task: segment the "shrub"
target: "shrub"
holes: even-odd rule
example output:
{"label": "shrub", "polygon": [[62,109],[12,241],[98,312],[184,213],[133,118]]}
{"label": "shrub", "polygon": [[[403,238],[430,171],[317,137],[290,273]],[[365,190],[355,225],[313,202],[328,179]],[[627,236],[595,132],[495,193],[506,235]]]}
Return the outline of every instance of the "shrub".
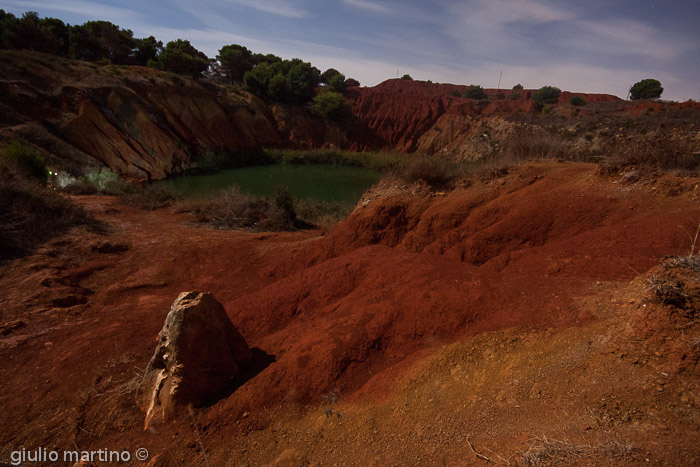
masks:
{"label": "shrub", "polygon": [[400,78],[403,80],[413,80],[413,79],[409,74],[405,74]]}
{"label": "shrub", "polygon": [[320,93],[314,97],[310,105],[311,112],[319,116],[332,120],[343,120],[349,118],[352,114],[350,106],[342,94],[331,91],[326,91]]}
{"label": "shrub", "polygon": [[73,195],[93,195],[98,193],[98,189],[92,184],[84,180],[76,180],[63,187],[62,192]]}
{"label": "shrub", "polygon": [[41,155],[17,141],[13,141],[3,152],[0,161],[0,166],[4,166],[11,170],[16,171],[19,176],[35,180],[43,184],[48,180],[49,172],[44,159]]}
{"label": "shrub", "polygon": [[516,92],[512,92],[507,98],[509,100],[516,101],[514,100],[519,100],[521,97],[520,93]]}
{"label": "shrub", "polygon": [[631,100],[648,99],[660,98],[664,90],[659,81],[655,79],[644,79],[634,84],[629,91]]}
{"label": "shrub", "polygon": [[409,183],[422,182],[433,188],[437,188],[446,187],[459,176],[459,171],[456,165],[445,159],[435,156],[426,156],[420,155],[415,157],[397,174],[400,178]]}
{"label": "shrub", "polygon": [[606,165],[609,170],[615,170],[627,166],[638,166],[668,170],[697,170],[700,163],[700,159],[694,156],[695,148],[691,139],[687,137],[679,138],[673,135],[652,133],[645,135],[637,135],[630,139],[619,140],[614,138],[611,142],[610,155]]}
{"label": "shrub", "polygon": [[467,89],[465,93],[465,97],[472,99],[479,100],[486,99],[486,95],[483,89],[480,85],[470,85],[468,89]]}
{"label": "shrub", "polygon": [[286,186],[280,186],[277,190],[266,224],[271,230],[290,230],[294,229],[297,221],[297,214],[294,206],[294,202],[288,189]]}
{"label": "shrub", "polygon": [[327,231],[335,224],[345,219],[353,211],[353,206],[343,205],[336,201],[330,202],[311,199],[300,199],[295,201],[294,206],[298,218],[304,221],[312,224],[318,228]]}
{"label": "shrub", "polygon": [[515,85],[512,89],[515,90],[521,90],[523,89],[523,85],[519,83]]}
{"label": "shrub", "polygon": [[163,208],[168,206],[178,198],[174,193],[160,186],[154,185],[145,185],[147,186],[137,188],[130,192],[122,193],[122,201],[126,204],[144,210],[153,210]]}
{"label": "shrub", "polygon": [[16,180],[6,180],[0,179],[0,260],[20,256],[27,253],[37,245],[73,226],[82,225],[97,227],[101,225],[86,212],[66,198],[35,184],[24,183]]}
{"label": "shrub", "polygon": [[587,103],[583,97],[579,96],[574,96],[570,98],[570,103],[572,106],[576,106],[578,107],[583,106]]}
{"label": "shrub", "polygon": [[544,86],[534,93],[532,98],[536,103],[543,104],[557,104],[559,96],[561,92],[559,88],[551,86]]}
{"label": "shrub", "polygon": [[195,208],[197,219],[201,222],[208,222],[220,228],[255,227],[260,228],[262,222],[267,218],[271,205],[267,199],[244,193],[237,185],[233,185],[218,194],[216,198],[208,201]]}
{"label": "shrub", "polygon": [[104,191],[114,187],[119,182],[120,178],[118,174],[109,169],[101,168],[101,169],[89,172],[85,177],[83,181],[93,185],[98,191]]}

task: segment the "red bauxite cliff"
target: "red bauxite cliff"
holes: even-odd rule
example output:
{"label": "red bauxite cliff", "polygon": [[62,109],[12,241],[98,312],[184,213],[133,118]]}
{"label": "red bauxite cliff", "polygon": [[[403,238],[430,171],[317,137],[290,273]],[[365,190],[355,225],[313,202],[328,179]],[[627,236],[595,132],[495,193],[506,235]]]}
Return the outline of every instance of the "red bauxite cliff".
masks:
{"label": "red bauxite cliff", "polygon": [[[352,103],[353,113],[359,119],[350,137],[352,150],[382,149],[403,152],[412,152],[421,148],[421,138],[440,121],[449,121],[451,126],[461,122],[465,125],[463,129],[470,128],[468,122],[474,117],[506,114],[535,111],[535,103],[531,100],[537,89],[508,90],[484,89],[485,94],[490,97],[497,97],[500,91],[505,97],[516,91],[521,97],[517,100],[491,100],[477,101],[461,97],[469,88],[469,86],[396,79],[385,81],[374,87],[365,88],[355,87],[348,90],[345,95]],[[619,100],[616,96],[605,94],[595,94],[573,93],[564,91],[559,98],[559,102],[567,102],[575,95],[582,96],[588,102],[603,102]]]}

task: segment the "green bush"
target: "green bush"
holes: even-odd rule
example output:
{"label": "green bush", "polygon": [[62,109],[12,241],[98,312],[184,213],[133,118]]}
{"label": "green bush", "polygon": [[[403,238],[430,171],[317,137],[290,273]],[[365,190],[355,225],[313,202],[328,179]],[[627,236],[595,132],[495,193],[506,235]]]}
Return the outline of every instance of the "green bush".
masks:
{"label": "green bush", "polygon": [[38,181],[43,184],[47,182],[49,175],[49,171],[43,157],[31,149],[23,145],[18,141],[14,141],[4,149],[0,162],[0,166],[4,166],[11,170],[17,171],[20,177],[24,177]]}
{"label": "green bush", "polygon": [[532,98],[536,103],[541,104],[556,104],[560,95],[561,91],[559,88],[551,86],[544,86],[534,93]]}
{"label": "green bush", "polygon": [[320,93],[314,97],[310,105],[311,112],[317,115],[327,119],[340,121],[348,118],[352,116],[351,108],[349,104],[342,94],[331,91],[326,91]]}
{"label": "green bush", "polygon": [[520,93],[516,92],[512,92],[507,98],[509,100],[516,101],[514,100],[519,100],[521,97]]}
{"label": "green bush", "polygon": [[403,80],[413,80],[413,79],[409,74],[405,74],[400,78]]}
{"label": "green bush", "polygon": [[104,191],[114,187],[119,181],[120,177],[117,173],[105,168],[101,168],[101,169],[89,172],[84,178],[84,181],[94,186],[98,191]]}
{"label": "green bush", "polygon": [[659,81],[655,79],[644,79],[634,84],[629,91],[631,100],[648,99],[660,98],[664,90]]}
{"label": "green bush", "polygon": [[574,96],[570,98],[570,103],[572,106],[576,106],[578,107],[586,105],[587,103],[583,97],[579,96]]}
{"label": "green bush", "polygon": [[512,89],[515,90],[521,90],[523,89],[523,85],[519,83],[515,85]]}
{"label": "green bush", "polygon": [[487,97],[483,89],[480,85],[470,85],[465,93],[465,97],[472,99],[478,100],[482,100],[487,98]]}

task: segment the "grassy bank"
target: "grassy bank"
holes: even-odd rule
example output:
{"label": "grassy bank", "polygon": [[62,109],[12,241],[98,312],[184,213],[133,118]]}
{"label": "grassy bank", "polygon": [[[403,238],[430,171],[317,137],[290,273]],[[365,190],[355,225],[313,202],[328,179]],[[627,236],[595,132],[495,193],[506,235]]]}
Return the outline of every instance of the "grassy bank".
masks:
{"label": "grassy bank", "polygon": [[287,149],[259,149],[234,154],[228,153],[217,153],[209,151],[195,159],[198,170],[209,171],[237,168],[256,165],[279,164],[293,164],[298,165],[313,164],[360,167],[385,172],[399,168],[405,164],[406,156],[393,152],[354,152],[332,149],[311,149],[307,150]]}

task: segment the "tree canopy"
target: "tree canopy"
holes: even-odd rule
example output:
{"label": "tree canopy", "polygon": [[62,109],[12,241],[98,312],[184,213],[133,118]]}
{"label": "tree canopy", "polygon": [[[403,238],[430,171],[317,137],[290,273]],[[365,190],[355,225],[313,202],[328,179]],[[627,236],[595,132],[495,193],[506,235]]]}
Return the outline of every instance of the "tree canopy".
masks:
{"label": "tree canopy", "polygon": [[205,54],[192,46],[188,40],[177,39],[177,40],[168,42],[160,55],[158,55],[157,61],[159,68],[176,73],[189,75],[195,77],[199,76],[209,67],[209,60]]}
{"label": "tree canopy", "polygon": [[655,99],[661,97],[664,90],[659,80],[654,79],[644,79],[634,84],[630,90],[630,97],[632,100],[647,99]]}
{"label": "tree canopy", "polygon": [[243,83],[244,76],[246,72],[252,70],[255,63],[253,53],[244,46],[236,44],[231,44],[221,48],[216,58],[219,62],[227,80],[231,83]]}
{"label": "tree canopy", "polygon": [[273,55],[257,55],[253,56],[256,65],[244,74],[243,82],[246,90],[262,98],[283,102],[302,104],[308,102],[314,97],[316,88],[320,80],[320,71],[309,63],[299,59],[285,60]]}
{"label": "tree canopy", "polygon": [[150,66],[175,73],[235,84],[243,84],[247,90],[263,98],[284,102],[306,104],[316,95],[316,87],[321,83],[326,84],[328,90],[342,93],[348,85],[360,85],[356,80],[346,80],[343,74],[331,67],[322,74],[309,63],[299,59],[285,60],[273,54],[254,53],[244,46],[236,44],[225,45],[219,51],[215,60],[211,60],[187,40],[179,39],[169,42],[165,45],[154,37],[136,38],[131,30],[122,28],[108,21],[88,21],[79,25],[69,25],[56,18],[40,18],[36,12],[26,12],[20,19],[0,8],[0,49],[23,49],[52,54],[79,60],[110,63],[118,65],[133,65]]}
{"label": "tree canopy", "polygon": [[349,118],[352,114],[350,106],[342,94],[331,91],[323,91],[314,97],[310,104],[310,108],[313,114],[332,120],[340,121]]}

